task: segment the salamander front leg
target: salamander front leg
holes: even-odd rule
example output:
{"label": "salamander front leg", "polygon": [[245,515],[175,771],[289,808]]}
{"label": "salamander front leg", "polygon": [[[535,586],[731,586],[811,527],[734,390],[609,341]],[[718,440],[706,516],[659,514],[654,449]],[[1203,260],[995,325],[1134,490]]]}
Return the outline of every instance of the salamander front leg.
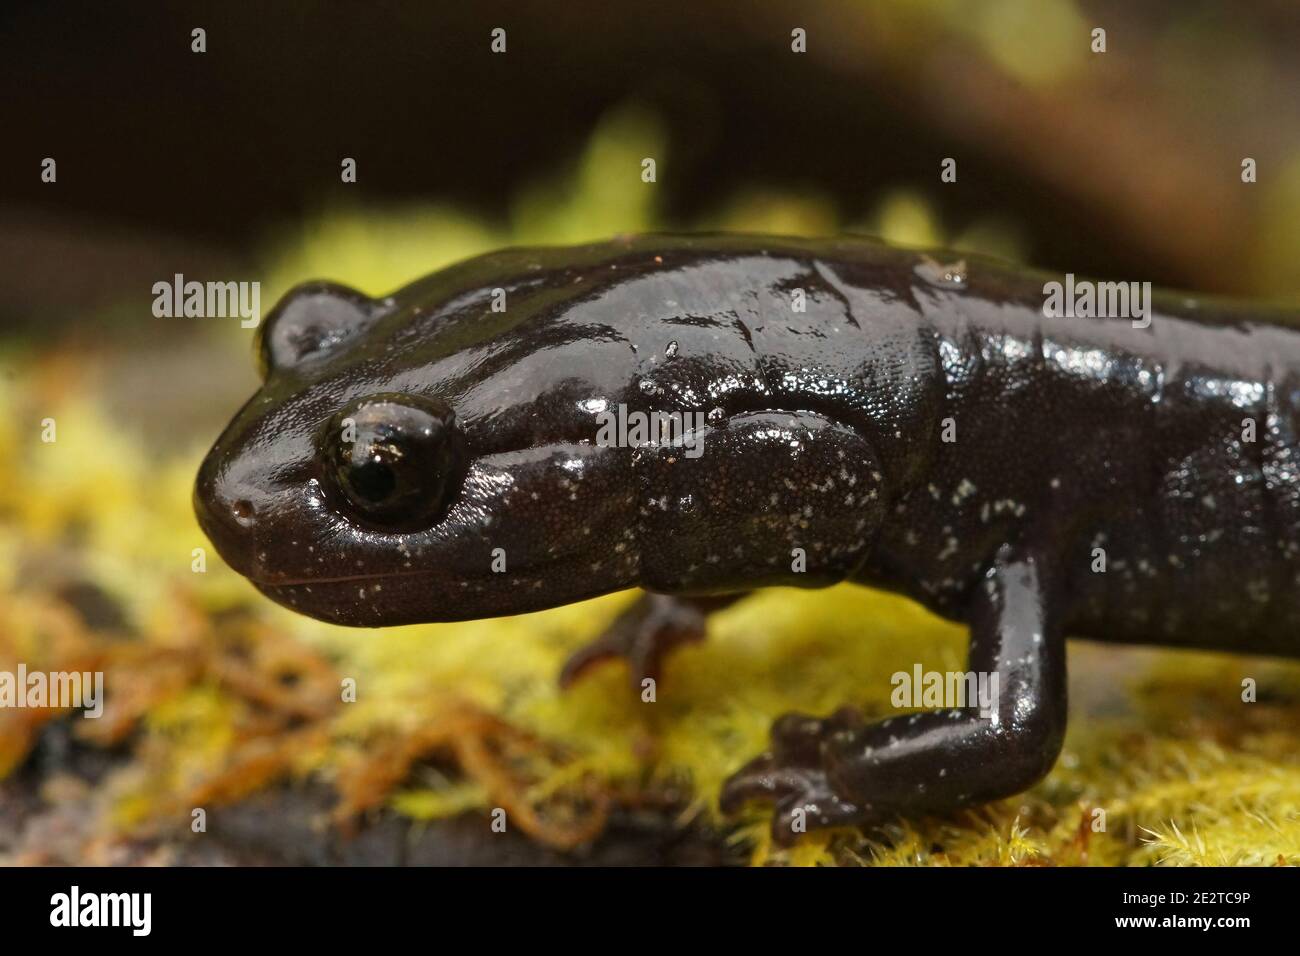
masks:
{"label": "salamander front leg", "polygon": [[971,642],[968,667],[992,691],[986,713],[976,700],[963,707],[906,715],[868,724],[847,708],[825,720],[790,713],[773,724],[771,749],[733,775],[722,789],[723,812],[733,813],[748,799],[764,799],[776,805],[771,834],[777,844],[790,845],[804,830],[879,821],[900,814],[939,812],[993,800],[1025,790],[1049,771],[1060,751],[1066,724],[1065,646],[1058,611],[1041,560],[1005,549],[977,587],[970,611]]}
{"label": "salamander front leg", "polygon": [[668,652],[679,645],[702,640],[706,633],[708,614],[729,605],[744,594],[698,597],[685,597],[645,592],[614,619],[602,635],[572,654],[566,662],[560,676],[560,686],[568,687],[592,666],[609,659],[626,659],[633,690],[640,693],[644,677],[659,679],[662,662]]}

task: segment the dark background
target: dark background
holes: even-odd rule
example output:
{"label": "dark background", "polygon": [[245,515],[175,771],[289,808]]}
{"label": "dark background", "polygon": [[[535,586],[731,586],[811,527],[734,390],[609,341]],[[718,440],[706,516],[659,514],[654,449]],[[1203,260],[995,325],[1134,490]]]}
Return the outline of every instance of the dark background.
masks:
{"label": "dark background", "polygon": [[[1142,4],[1080,2],[642,3],[583,0],[499,3],[47,3],[6,0],[0,18],[5,140],[0,199],[0,322],[26,324],[78,317],[161,274],[242,269],[266,232],[338,200],[388,204],[429,197],[456,200],[485,215],[502,215],[519,187],[571,159],[604,113],[624,102],[644,103],[667,124],[672,159],[658,174],[670,222],[689,223],[740,186],[769,183],[821,191],[851,220],[890,187],[924,189],[953,230],[992,210],[1022,227],[1030,264],[1211,291],[1278,295],[1300,290],[1294,231],[1275,220],[1300,189],[1300,5],[1284,0],[1236,4],[1148,0]],[[1023,81],[988,52],[999,44],[1037,55],[1042,18],[1053,13],[1078,17],[1082,50],[1094,24],[1107,28],[1109,50],[1041,83]],[[361,175],[356,187],[339,184],[339,158],[357,156]],[[1258,185],[1240,183],[1240,160],[1249,154],[1261,164]],[[939,186],[939,160],[958,157],[959,183]],[[508,29],[508,54],[489,53],[489,30]],[[790,53],[791,27],[808,29],[809,53]],[[44,156],[58,159],[58,185],[38,181]],[[190,53],[192,27],[207,29],[207,53]]]}

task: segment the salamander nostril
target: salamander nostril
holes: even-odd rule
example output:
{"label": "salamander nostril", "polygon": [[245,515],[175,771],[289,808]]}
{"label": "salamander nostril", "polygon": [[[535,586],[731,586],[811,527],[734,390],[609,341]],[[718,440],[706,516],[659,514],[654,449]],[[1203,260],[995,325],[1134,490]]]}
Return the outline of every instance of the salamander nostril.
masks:
{"label": "salamander nostril", "polygon": [[246,526],[250,525],[255,517],[255,509],[251,502],[246,499],[241,499],[234,502],[231,506],[231,512],[239,524]]}
{"label": "salamander nostril", "polygon": [[216,466],[210,458],[201,469],[194,490],[194,509],[200,527],[225,561],[234,569],[247,576],[255,569],[254,553],[255,539],[259,531],[259,508],[254,504],[255,498],[246,492],[242,496],[228,495]]}

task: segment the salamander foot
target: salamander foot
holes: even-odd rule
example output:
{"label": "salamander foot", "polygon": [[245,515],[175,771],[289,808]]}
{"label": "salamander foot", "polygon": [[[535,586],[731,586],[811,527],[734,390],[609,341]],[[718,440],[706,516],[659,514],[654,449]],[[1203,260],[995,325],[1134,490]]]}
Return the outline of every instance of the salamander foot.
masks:
{"label": "salamander foot", "polygon": [[614,619],[603,634],[571,655],[560,672],[560,685],[567,688],[593,666],[605,660],[622,659],[628,663],[630,681],[634,691],[639,694],[647,677],[659,681],[663,661],[667,653],[679,645],[701,641],[706,635],[708,614],[733,602],[740,595],[688,598],[646,592]]}

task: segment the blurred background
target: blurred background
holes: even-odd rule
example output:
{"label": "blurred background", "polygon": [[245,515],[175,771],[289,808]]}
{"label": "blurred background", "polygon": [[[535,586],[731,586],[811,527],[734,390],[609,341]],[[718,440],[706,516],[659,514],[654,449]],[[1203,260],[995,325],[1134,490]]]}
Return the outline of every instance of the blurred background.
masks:
{"label": "blurred background", "polygon": [[[26,861],[88,858],[87,841],[161,815],[159,797],[194,788],[236,800],[285,770],[303,740],[287,736],[329,711],[306,678],[284,683],[277,668],[300,651],[263,651],[294,629],[311,650],[296,666],[313,675],[339,665],[333,637],[262,608],[239,581],[212,573],[196,588],[189,551],[203,543],[188,514],[188,484],[201,451],[256,385],[248,331],[232,319],[154,318],[152,284],[181,272],[188,280],[260,280],[263,312],[293,282],[328,277],[379,295],[452,261],[510,243],[572,243],[645,230],[738,230],[810,235],[869,233],[899,244],[959,247],[1053,270],[1300,303],[1300,6],[1290,0],[1235,3],[1194,0],[876,0],[790,3],[426,2],[155,4],[6,2],[0,10],[4,148],[0,171],[0,445],[0,558],[6,606],[0,653],[112,663],[136,694],[106,731],[60,730],[56,715],[0,715],[0,775],[14,774],[0,801],[27,808],[0,832],[0,849]],[[479,798],[438,779],[409,807],[442,816]],[[57,448],[38,444],[38,424],[49,415],[61,422]],[[425,664],[451,686],[466,675],[446,662]],[[249,651],[231,629],[269,626]],[[944,157],[958,160],[957,183],[939,182]],[[657,182],[641,182],[641,158],[656,158]],[[357,160],[357,183],[339,181],[344,157]],[[494,27],[506,29],[506,53],[489,52]],[[57,183],[41,182],[43,158],[57,160]],[[1242,183],[1242,159],[1256,161],[1258,182]],[[206,53],[192,53],[192,29],[206,30]],[[793,29],[805,29],[807,53],[791,52]],[[762,744],[766,712],[742,742]],[[324,736],[365,739],[358,723]],[[1106,53],[1092,53],[1094,29],[1104,28]],[[56,852],[50,830],[73,834]],[[77,806],[76,824],[57,807]]]}

